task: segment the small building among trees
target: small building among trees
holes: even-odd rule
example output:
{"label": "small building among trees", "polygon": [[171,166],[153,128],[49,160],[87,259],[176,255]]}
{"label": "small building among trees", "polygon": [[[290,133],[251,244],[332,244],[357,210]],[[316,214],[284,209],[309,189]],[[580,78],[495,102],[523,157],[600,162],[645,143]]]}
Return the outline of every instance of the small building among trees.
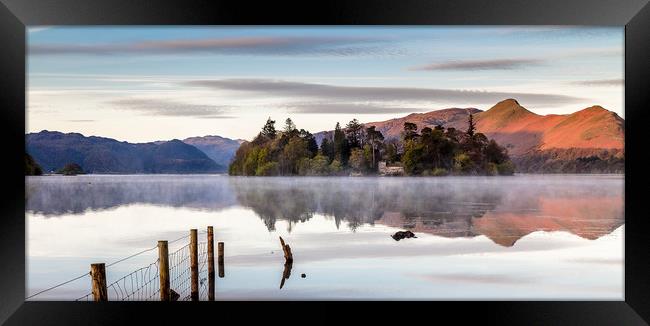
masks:
{"label": "small building among trees", "polygon": [[403,166],[388,166],[386,162],[387,161],[382,161],[378,162],[378,173],[383,176],[401,176],[405,174]]}

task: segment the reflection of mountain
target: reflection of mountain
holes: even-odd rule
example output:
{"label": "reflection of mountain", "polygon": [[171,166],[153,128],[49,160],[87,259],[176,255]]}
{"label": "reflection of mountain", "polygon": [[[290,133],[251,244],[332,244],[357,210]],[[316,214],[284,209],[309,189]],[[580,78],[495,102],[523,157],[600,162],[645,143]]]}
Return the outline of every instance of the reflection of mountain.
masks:
{"label": "reflection of mountain", "polygon": [[624,215],[623,209],[624,205],[623,197],[607,197],[593,196],[595,197],[571,198],[539,198],[539,211],[519,214],[509,213],[489,212],[481,218],[473,221],[473,225],[477,233],[485,235],[495,242],[505,246],[511,246],[519,239],[530,233],[537,231],[566,231],[587,239],[594,240],[610,233],[620,226]]}
{"label": "reflection of mountain", "polygon": [[236,201],[226,182],[214,182],[227,177],[213,176],[211,180],[198,176],[93,176],[89,175],[72,177],[58,176],[42,177],[26,183],[26,211],[52,216],[67,214],[79,214],[89,210],[103,210],[131,204],[149,204],[176,207],[186,207],[213,210],[217,210],[236,205]]}
{"label": "reflection of mountain", "polygon": [[415,232],[422,232],[447,237],[472,237],[480,235],[484,235],[494,242],[503,246],[510,247],[514,245],[516,241],[533,232],[540,231],[566,231],[586,239],[594,240],[610,233],[623,224],[623,197],[604,197],[596,196],[577,198],[540,198],[537,207],[515,212],[500,211],[501,209],[486,212],[483,216],[464,219],[451,219],[442,223],[431,223],[430,219],[420,218],[410,225],[404,223],[404,218],[401,214],[387,213],[379,222],[393,227],[408,228]]}
{"label": "reflection of mountain", "polygon": [[484,235],[502,246],[511,246],[520,238],[534,231],[567,231],[587,239],[595,239],[609,233],[624,223],[623,179],[619,177],[560,176],[556,177],[528,176],[505,178],[470,178],[466,177],[428,178],[317,178],[308,177],[290,178],[279,177],[273,178],[203,176],[79,176],[75,177],[30,177],[26,186],[28,198],[26,205],[28,211],[46,215],[59,215],[108,208],[137,203],[216,210],[239,205],[252,209],[270,230],[274,230],[277,221],[289,221],[289,231],[293,223],[308,222],[316,213],[332,218],[338,228],[343,221],[352,231],[364,224],[378,224],[446,237],[471,237]]}
{"label": "reflection of mountain", "polygon": [[523,179],[476,180],[470,179],[408,179],[408,183],[398,179],[326,179],[275,179],[271,182],[260,178],[254,179],[233,179],[232,185],[238,200],[242,205],[250,207],[263,219],[269,230],[274,230],[276,220],[286,220],[293,223],[306,221],[315,213],[333,217],[337,226],[345,220],[352,230],[364,223],[374,223],[447,237],[471,237],[483,235],[504,246],[512,246],[520,238],[534,231],[567,231],[587,239],[595,239],[611,232],[624,223],[623,200],[621,179],[611,179],[603,184],[557,179],[553,182],[530,183]]}

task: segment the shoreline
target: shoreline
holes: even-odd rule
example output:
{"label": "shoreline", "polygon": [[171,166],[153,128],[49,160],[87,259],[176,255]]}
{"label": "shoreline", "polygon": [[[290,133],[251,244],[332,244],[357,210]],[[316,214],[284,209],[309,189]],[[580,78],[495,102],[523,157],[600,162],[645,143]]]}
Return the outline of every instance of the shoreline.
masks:
{"label": "shoreline", "polygon": [[506,178],[520,176],[625,176],[625,173],[516,173],[512,175],[456,175],[434,176],[411,175],[397,176],[367,175],[352,176],[350,175],[328,176],[310,175],[258,176],[229,175],[225,173],[163,173],[96,173],[98,174],[88,173],[89,174],[69,175],[54,174],[32,175],[27,175],[24,177],[73,177],[96,176],[106,177],[111,176],[221,176],[237,178],[439,178],[462,177],[484,177],[489,178],[502,177]]}

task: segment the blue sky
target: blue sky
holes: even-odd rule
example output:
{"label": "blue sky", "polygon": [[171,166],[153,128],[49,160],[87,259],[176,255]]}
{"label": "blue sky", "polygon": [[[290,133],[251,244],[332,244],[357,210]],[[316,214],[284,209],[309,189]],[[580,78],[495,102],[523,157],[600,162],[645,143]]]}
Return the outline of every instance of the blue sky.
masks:
{"label": "blue sky", "polygon": [[623,55],[624,33],[623,28],[531,26],[481,27],[235,27],[228,26],[174,27],[41,27],[30,28],[28,34],[28,94],[27,131],[55,130],[110,137],[122,140],[140,142],[214,134],[235,138],[252,139],[269,116],[281,123],[289,116],[300,127],[314,132],[332,128],[337,121],[344,123],[353,118],[368,122],[452,107],[474,107],[486,110],[500,100],[512,97],[537,114],[566,114],[594,105],[600,105],[624,117],[623,94]]}

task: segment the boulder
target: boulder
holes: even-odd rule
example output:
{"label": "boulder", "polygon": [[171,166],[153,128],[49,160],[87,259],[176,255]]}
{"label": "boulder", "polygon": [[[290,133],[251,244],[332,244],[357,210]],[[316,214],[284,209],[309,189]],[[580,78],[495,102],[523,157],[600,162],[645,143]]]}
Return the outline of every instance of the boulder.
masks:
{"label": "boulder", "polygon": [[398,241],[405,238],[417,238],[413,232],[406,230],[408,231],[399,231],[392,235],[391,237],[396,241]]}

